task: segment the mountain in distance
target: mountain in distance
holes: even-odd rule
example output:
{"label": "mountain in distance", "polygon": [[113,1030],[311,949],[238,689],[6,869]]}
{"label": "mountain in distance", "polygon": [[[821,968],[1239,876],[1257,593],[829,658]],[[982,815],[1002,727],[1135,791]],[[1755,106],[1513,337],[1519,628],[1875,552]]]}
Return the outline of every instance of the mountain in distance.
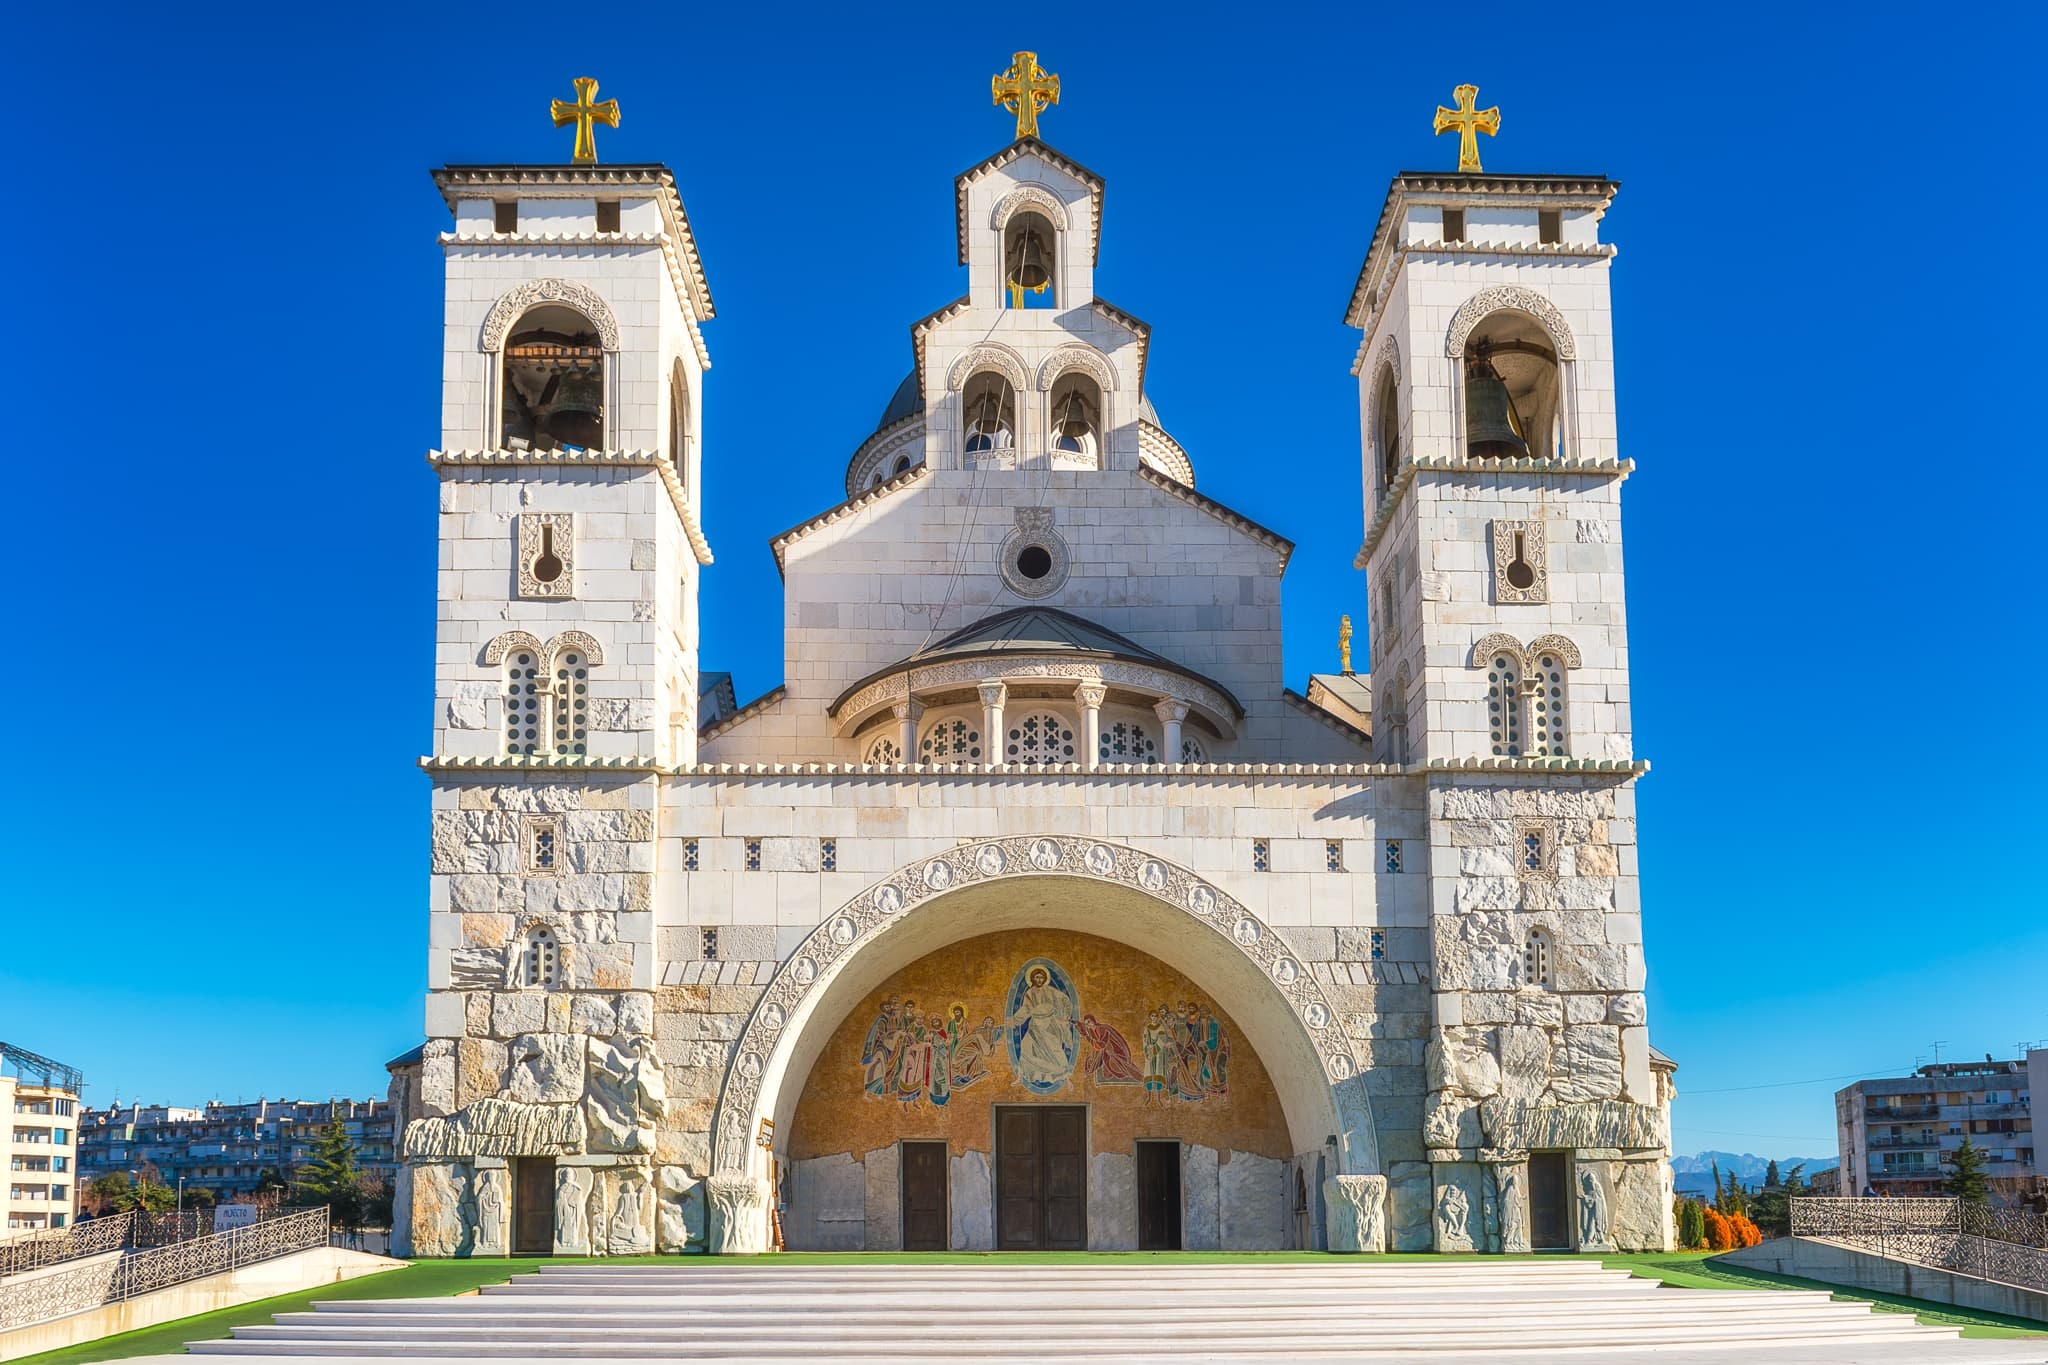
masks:
{"label": "mountain in distance", "polygon": [[[1670,1162],[1674,1175],[1674,1189],[1680,1193],[1712,1193],[1713,1170],[1717,1164],[1725,1180],[1732,1172],[1747,1187],[1753,1189],[1763,1184],[1771,1158],[1748,1153],[1738,1154],[1709,1150],[1690,1156],[1674,1156]],[[1839,1166],[1839,1157],[1833,1154],[1823,1157],[1776,1157],[1780,1175],[1803,1163],[1806,1177]]]}

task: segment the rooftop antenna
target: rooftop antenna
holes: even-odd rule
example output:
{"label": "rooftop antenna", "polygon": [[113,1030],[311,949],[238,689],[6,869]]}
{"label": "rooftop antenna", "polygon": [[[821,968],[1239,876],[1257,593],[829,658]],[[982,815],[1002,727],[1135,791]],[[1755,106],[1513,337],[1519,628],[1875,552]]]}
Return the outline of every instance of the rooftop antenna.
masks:
{"label": "rooftop antenna", "polygon": [[1934,1061],[1934,1065],[1939,1066],[1941,1048],[1947,1045],[1945,1040],[1936,1040],[1930,1044],[1933,1051]]}

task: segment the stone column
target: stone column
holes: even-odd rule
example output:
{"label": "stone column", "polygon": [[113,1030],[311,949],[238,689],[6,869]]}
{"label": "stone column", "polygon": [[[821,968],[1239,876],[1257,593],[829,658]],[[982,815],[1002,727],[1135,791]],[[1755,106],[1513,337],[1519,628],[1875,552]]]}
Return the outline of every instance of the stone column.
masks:
{"label": "stone column", "polygon": [[984,710],[983,731],[987,741],[988,766],[1001,766],[1006,752],[1004,722],[1004,707],[1007,693],[1006,684],[998,680],[980,683],[977,690]]}
{"label": "stone column", "polygon": [[903,764],[918,762],[918,726],[925,708],[922,703],[914,699],[907,699],[892,706],[892,712],[899,725],[899,746]]}
{"label": "stone column", "polygon": [[1100,727],[1100,709],[1106,697],[1106,687],[1099,683],[1084,683],[1077,686],[1076,695],[1082,714],[1083,769],[1093,772],[1099,765]]}
{"label": "stone column", "polygon": [[1153,709],[1163,726],[1161,761],[1168,764],[1177,764],[1181,761],[1182,727],[1190,708],[1188,702],[1175,698],[1167,698],[1155,704]]}

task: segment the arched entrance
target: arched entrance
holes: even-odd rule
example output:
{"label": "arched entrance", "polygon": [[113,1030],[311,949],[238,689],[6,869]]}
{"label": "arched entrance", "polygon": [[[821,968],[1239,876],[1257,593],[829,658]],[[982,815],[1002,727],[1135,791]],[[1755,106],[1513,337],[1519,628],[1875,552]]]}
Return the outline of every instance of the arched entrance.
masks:
{"label": "arched entrance", "polygon": [[1321,1153],[1330,1174],[1376,1174],[1379,1166],[1369,1108],[1350,1041],[1316,980],[1266,923],[1224,892],[1177,865],[1125,845],[1071,836],[1033,836],[964,844],[906,866],[873,884],[827,919],[779,969],[736,1044],[714,1120],[713,1218],[730,1228],[718,1241],[733,1251],[760,1249],[759,1217],[775,1133],[787,1133],[803,1086],[822,1050],[848,1013],[901,969],[948,944],[1009,929],[1071,930],[1130,945],[1182,975],[1230,1016],[1270,1076],[1295,1153]]}

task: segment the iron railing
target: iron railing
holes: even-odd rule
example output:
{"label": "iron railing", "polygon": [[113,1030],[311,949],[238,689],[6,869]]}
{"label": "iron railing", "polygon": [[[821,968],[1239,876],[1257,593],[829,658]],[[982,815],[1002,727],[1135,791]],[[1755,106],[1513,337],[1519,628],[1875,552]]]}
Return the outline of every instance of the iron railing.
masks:
{"label": "iron railing", "polygon": [[0,1241],[0,1278],[45,1266],[122,1249],[127,1245],[134,1214],[125,1213],[70,1225],[65,1228],[32,1232]]}
{"label": "iron railing", "polygon": [[1882,1256],[2038,1290],[2048,1290],[2048,1218],[2017,1209],[1967,1203],[1956,1198],[1837,1198],[1802,1196],[1791,1199],[1791,1234],[1834,1241]]}
{"label": "iron railing", "polygon": [[170,1286],[274,1258],[329,1245],[329,1210],[325,1206],[260,1222],[249,1227],[184,1240],[101,1264],[20,1281],[0,1292],[0,1332],[89,1310]]}

